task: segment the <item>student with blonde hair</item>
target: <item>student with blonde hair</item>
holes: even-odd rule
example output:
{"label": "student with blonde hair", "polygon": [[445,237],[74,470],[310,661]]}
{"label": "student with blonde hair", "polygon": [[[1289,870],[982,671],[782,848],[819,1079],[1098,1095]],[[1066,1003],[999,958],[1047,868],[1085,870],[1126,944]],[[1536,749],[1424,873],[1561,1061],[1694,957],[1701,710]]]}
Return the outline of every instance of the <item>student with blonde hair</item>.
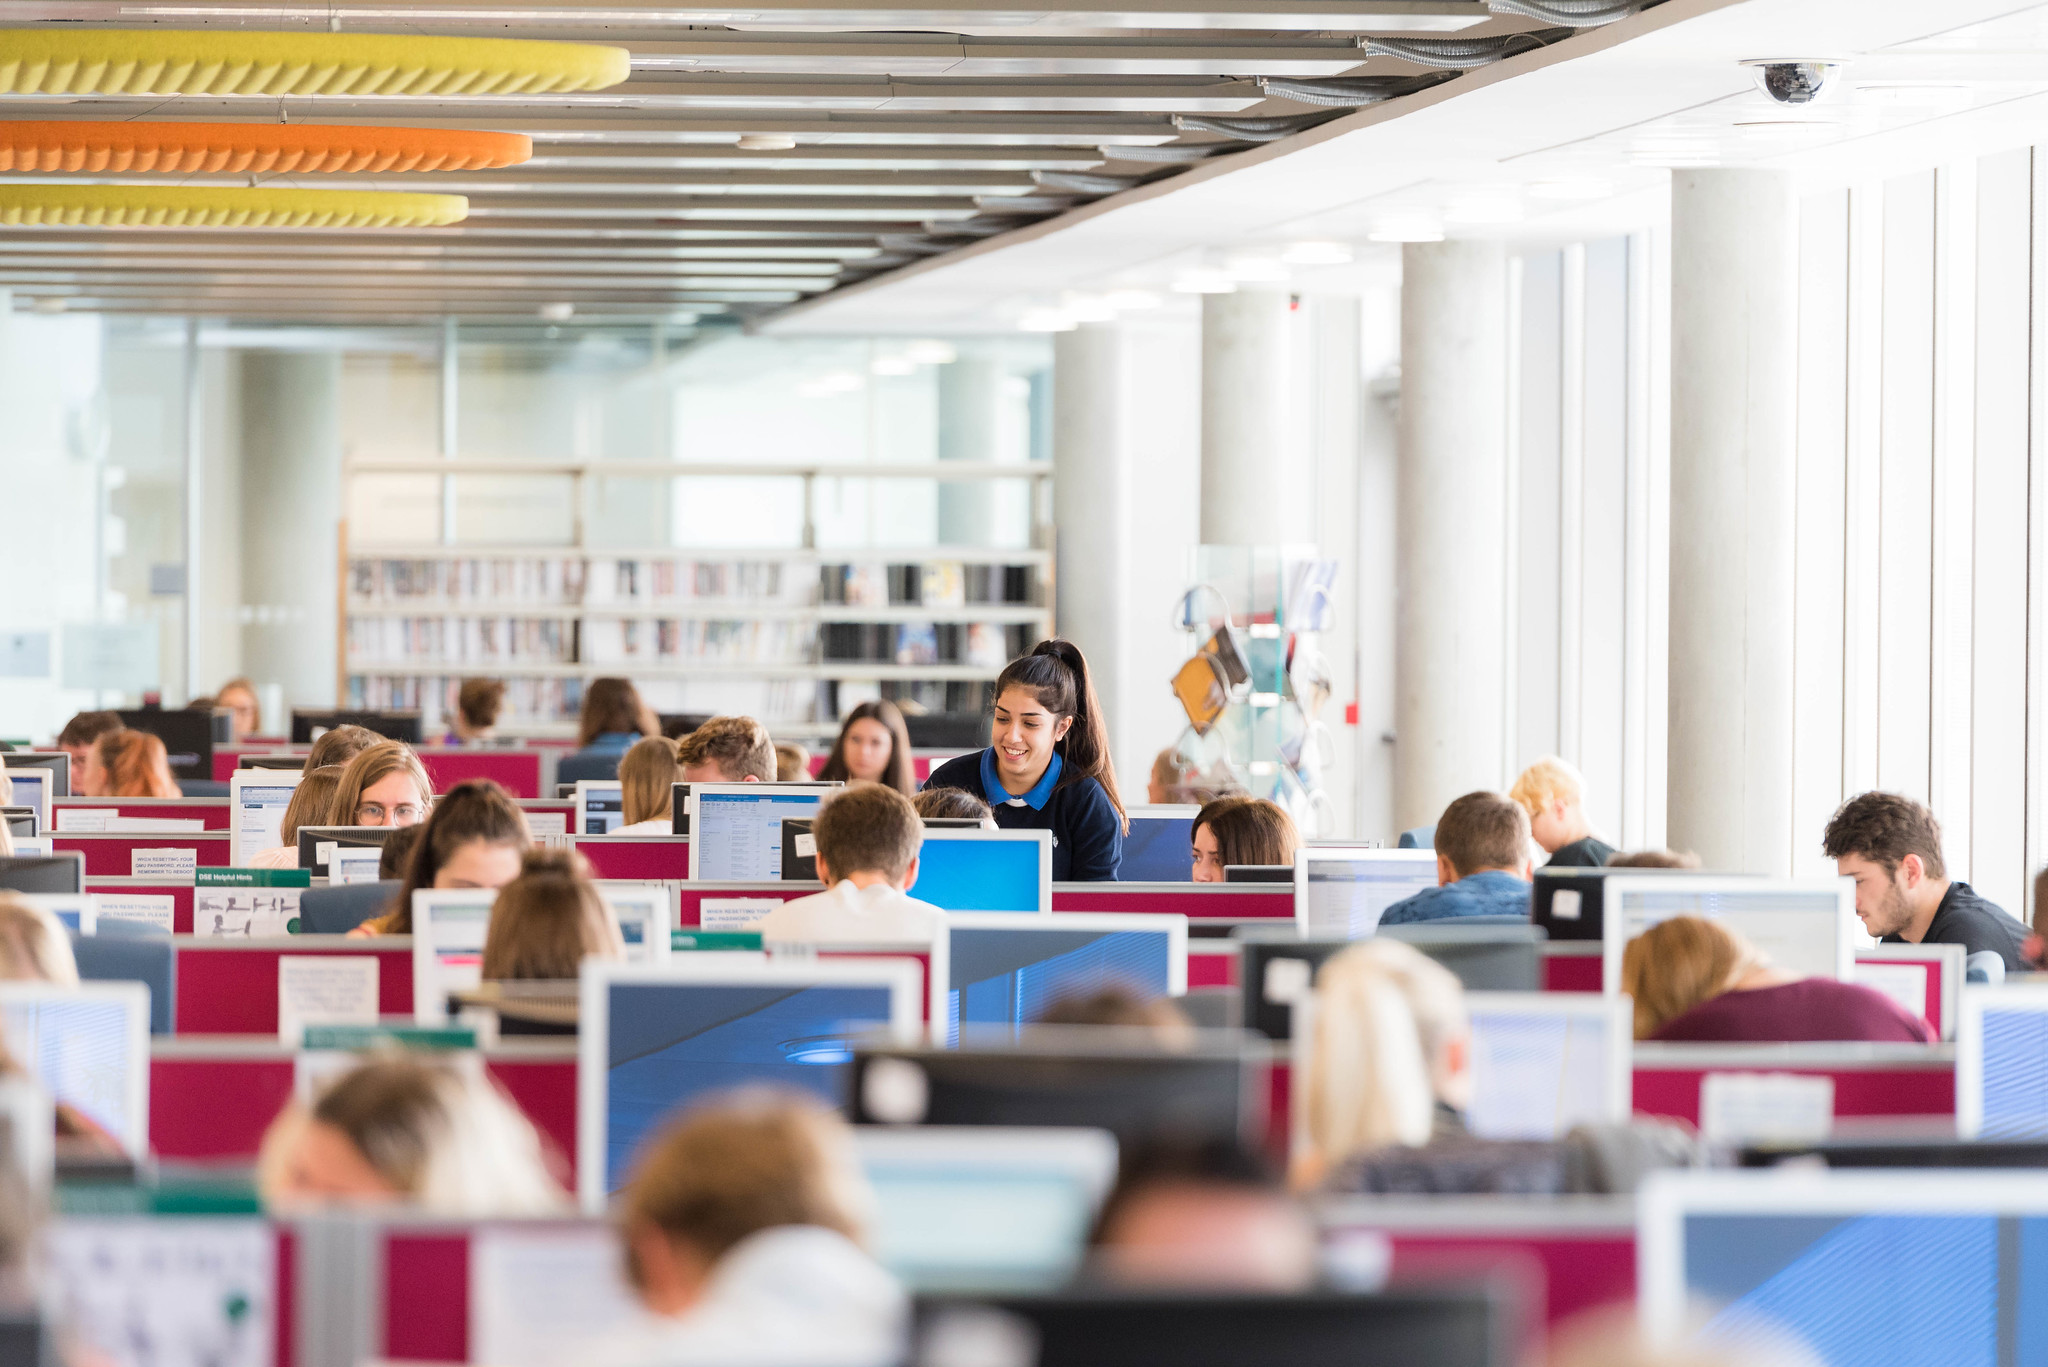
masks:
{"label": "student with blonde hair", "polygon": [[1855,1041],[1923,1043],[1933,1040],[1928,1024],[1874,989],[1825,977],[1802,977],[1777,967],[1741,935],[1716,920],[1681,915],[1662,921],[1629,941],[1623,954],[1622,989],[1634,1002],[1635,1030],[1638,1039],[1696,1042],[1753,1041]]}
{"label": "student with blonde hair", "polygon": [[806,781],[812,777],[810,770],[811,757],[807,747],[792,741],[778,741],[774,746],[777,769],[777,781],[786,783]]}
{"label": "student with blonde hair", "polygon": [[694,783],[775,782],[779,771],[773,740],[764,725],[749,716],[714,716],[680,739],[677,745],[677,759],[683,782]]}
{"label": "student with blonde hair", "polygon": [[246,866],[260,868],[297,868],[297,836],[299,827],[333,825],[329,819],[344,770],[341,766],[330,765],[307,771],[294,789],[281,821],[279,846],[259,852],[248,858]]}
{"label": "student with blonde hair", "polygon": [[41,982],[66,987],[76,987],[80,980],[69,936],[52,913],[9,893],[0,893],[0,981]]}
{"label": "student with blonde hair", "polygon": [[677,743],[665,737],[654,736],[641,739],[628,750],[618,766],[624,824],[610,833],[617,835],[671,834],[673,830],[673,785],[682,780],[677,757]]}
{"label": "student with blonde hair", "polygon": [[645,1308],[669,1323],[628,1337],[597,1356],[614,1364],[774,1364],[778,1367],[893,1367],[903,1355],[909,1305],[902,1289],[864,1249],[871,1198],[846,1123],[819,1102],[803,1094],[756,1088],[699,1104],[646,1145],[617,1204],[631,1282]]}
{"label": "student with blonde hair", "polygon": [[258,1189],[269,1209],[289,1212],[335,1205],[407,1203],[430,1215],[464,1219],[556,1216],[568,1213],[568,1202],[551,1169],[542,1139],[530,1121],[478,1070],[396,1054],[364,1062],[327,1086],[309,1108],[294,1101],[273,1123],[265,1137],[258,1163]]}
{"label": "student with blonde hair", "polygon": [[1202,807],[1190,827],[1193,858],[1192,882],[1219,883],[1226,881],[1225,870],[1231,866],[1292,866],[1300,843],[1298,830],[1286,810],[1270,800],[1241,795],[1213,800]]}
{"label": "student with blonde hair", "polygon": [[1549,854],[1548,867],[1602,867],[1615,852],[1615,848],[1594,836],[1584,809],[1584,778],[1577,768],[1558,756],[1546,756],[1523,770],[1508,794],[1528,812],[1532,838]]}
{"label": "student with blonde hair", "polygon": [[349,761],[339,781],[331,814],[331,824],[362,826],[409,826],[425,820],[433,808],[432,784],[416,754],[402,742],[384,740],[363,749]]}

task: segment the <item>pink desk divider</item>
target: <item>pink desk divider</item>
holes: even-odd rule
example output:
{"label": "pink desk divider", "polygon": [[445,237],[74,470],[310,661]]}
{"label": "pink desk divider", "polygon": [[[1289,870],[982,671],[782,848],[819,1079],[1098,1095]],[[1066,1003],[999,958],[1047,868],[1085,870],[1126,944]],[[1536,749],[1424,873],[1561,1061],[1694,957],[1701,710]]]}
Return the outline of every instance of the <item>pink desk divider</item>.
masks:
{"label": "pink desk divider", "polygon": [[1543,943],[1542,948],[1543,990],[1549,992],[1601,992],[1603,970],[1602,943],[1597,941],[1561,941]]}
{"label": "pink desk divider", "polygon": [[1633,1046],[1633,1102],[1636,1113],[1700,1123],[1703,1079],[1713,1073],[1785,1073],[1832,1078],[1834,1086],[1834,1114],[1837,1121],[1854,1118],[1918,1119],[1952,1117],[1955,1109],[1954,1048],[1950,1045],[1875,1044],[1843,1042],[1720,1044],[1672,1044],[1645,1042]]}
{"label": "pink desk divider", "polygon": [[1191,922],[1260,922],[1291,921],[1295,915],[1294,891],[1291,884],[1234,883],[1228,884],[1168,883],[1071,882],[1053,884],[1052,912],[1171,913],[1185,914]]}
{"label": "pink desk divider", "polygon": [[742,882],[684,881],[680,889],[679,928],[688,929],[701,926],[700,906],[707,899],[730,899],[787,901],[814,894],[823,890],[823,885],[815,882],[786,882],[778,881]]}
{"label": "pink desk divider", "polygon": [[264,938],[179,936],[176,941],[177,1008],[174,1032],[183,1035],[276,1035],[278,1024],[278,959],[285,955],[331,954],[375,956],[379,962],[379,1011],[386,1016],[413,1014],[411,936],[348,937],[337,935],[296,935]]}
{"label": "pink desk divider", "polygon": [[1188,945],[1188,988],[1234,987],[1238,984],[1240,956],[1239,945],[1233,940],[1212,938],[1190,939]]}
{"label": "pink desk divider", "polygon": [[74,796],[54,799],[52,803],[51,834],[56,834],[66,809],[80,809],[97,812],[112,811],[122,818],[136,820],[202,820],[206,831],[226,831],[230,829],[229,804],[225,798],[91,798]]}
{"label": "pink desk divider", "polygon": [[417,752],[437,793],[444,793],[456,784],[469,779],[489,779],[504,787],[516,798],[541,798],[541,756],[536,752],[521,748],[478,748],[420,747]]}
{"label": "pink desk divider", "polygon": [[671,835],[593,836],[576,835],[571,837],[572,846],[591,863],[598,878],[680,880],[688,878],[689,838]]}
{"label": "pink desk divider", "polygon": [[75,850],[83,854],[87,877],[134,877],[134,855],[137,850],[188,849],[195,851],[197,867],[224,867],[230,863],[230,835],[225,831],[209,831],[195,834],[53,834],[52,849],[59,851]]}
{"label": "pink desk divider", "polygon": [[84,889],[86,893],[112,898],[131,897],[168,897],[172,898],[173,934],[190,935],[193,929],[194,886],[190,883],[168,883],[158,879],[121,877],[99,878],[87,876]]}

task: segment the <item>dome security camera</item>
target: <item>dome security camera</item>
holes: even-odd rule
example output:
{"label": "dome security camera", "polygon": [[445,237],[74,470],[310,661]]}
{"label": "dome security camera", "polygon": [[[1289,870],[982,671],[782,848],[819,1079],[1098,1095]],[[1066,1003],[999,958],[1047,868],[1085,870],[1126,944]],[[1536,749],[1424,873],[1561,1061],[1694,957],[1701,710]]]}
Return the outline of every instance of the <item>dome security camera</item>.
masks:
{"label": "dome security camera", "polygon": [[1832,94],[1845,63],[1829,60],[1755,59],[1741,63],[1751,70],[1761,91],[1778,104],[1793,107],[1814,104]]}

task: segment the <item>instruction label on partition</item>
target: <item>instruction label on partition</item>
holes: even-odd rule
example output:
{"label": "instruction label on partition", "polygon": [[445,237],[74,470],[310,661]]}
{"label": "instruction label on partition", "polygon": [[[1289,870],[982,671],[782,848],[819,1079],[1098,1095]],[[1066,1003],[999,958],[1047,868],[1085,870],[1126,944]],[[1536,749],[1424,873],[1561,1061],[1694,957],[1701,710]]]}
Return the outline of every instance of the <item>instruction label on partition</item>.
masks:
{"label": "instruction label on partition", "polygon": [[498,1367],[550,1367],[584,1358],[591,1346],[646,1318],[620,1273],[623,1262],[618,1235],[606,1225],[559,1222],[527,1228],[477,1228],[470,1242],[470,1359]]}
{"label": "instruction label on partition", "polygon": [[302,1044],[306,1025],[377,1025],[379,1017],[378,962],[375,956],[287,954],[278,959],[279,1036],[282,1043],[295,1049]]}
{"label": "instruction label on partition", "polygon": [[1708,1073],[1702,1080],[1700,1098],[1700,1132],[1708,1142],[1734,1144],[1819,1142],[1831,1133],[1835,1085],[1831,1077],[1780,1073]]}
{"label": "instruction label on partition", "polygon": [[99,893],[98,916],[100,921],[122,921],[144,923],[167,934],[174,931],[175,896],[166,894],[134,895]]}
{"label": "instruction label on partition", "polygon": [[79,1338],[89,1360],[118,1367],[268,1367],[274,1355],[277,1332],[274,1317],[276,1236],[261,1218],[95,1218],[52,1222],[46,1233],[47,1266],[59,1322]]}
{"label": "instruction label on partition", "polygon": [[194,894],[194,934],[202,936],[235,936],[240,937],[283,936],[294,932],[299,914],[300,888],[241,887],[237,888],[200,888]]}
{"label": "instruction label on partition", "polygon": [[59,833],[99,833],[107,830],[107,822],[120,816],[118,809],[82,808],[62,807],[54,812],[55,829]]}
{"label": "instruction label on partition", "polygon": [[137,848],[131,852],[131,876],[188,879],[195,875],[197,867],[197,849],[187,848]]}
{"label": "instruction label on partition", "polygon": [[699,902],[699,929],[709,932],[747,931],[756,930],[763,919],[783,904],[779,898],[705,898]]}
{"label": "instruction label on partition", "polygon": [[537,837],[568,835],[568,813],[557,811],[527,811],[525,815],[531,834]]}

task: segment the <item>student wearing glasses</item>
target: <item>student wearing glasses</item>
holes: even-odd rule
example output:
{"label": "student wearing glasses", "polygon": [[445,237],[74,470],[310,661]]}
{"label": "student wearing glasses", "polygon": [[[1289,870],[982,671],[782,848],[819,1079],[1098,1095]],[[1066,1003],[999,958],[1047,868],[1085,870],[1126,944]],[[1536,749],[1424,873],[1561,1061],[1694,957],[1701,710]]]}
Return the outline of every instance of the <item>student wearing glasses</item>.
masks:
{"label": "student wearing glasses", "polygon": [[414,752],[401,742],[384,741],[362,750],[349,762],[338,789],[332,815],[335,824],[365,826],[411,826],[425,819],[432,807],[432,784]]}

